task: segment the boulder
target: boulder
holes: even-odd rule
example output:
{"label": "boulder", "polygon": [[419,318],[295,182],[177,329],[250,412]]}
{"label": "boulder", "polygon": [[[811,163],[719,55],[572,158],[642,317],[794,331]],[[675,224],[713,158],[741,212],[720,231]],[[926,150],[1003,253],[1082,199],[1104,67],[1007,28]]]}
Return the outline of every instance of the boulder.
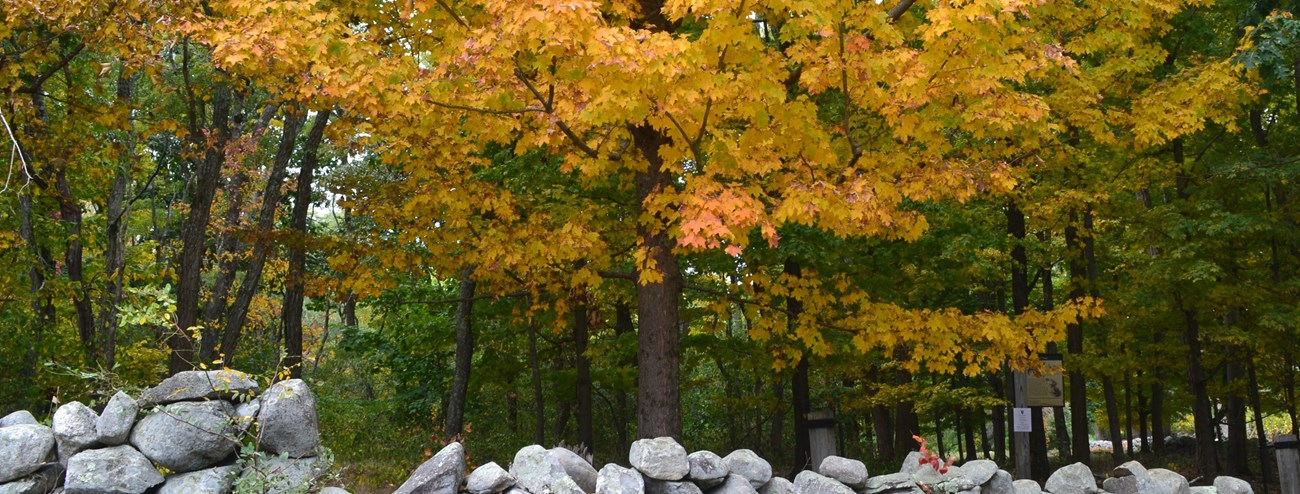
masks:
{"label": "boulder", "polygon": [[124,444],[128,440],[129,434],[137,416],[139,408],[135,400],[125,393],[120,391],[111,398],[98,418],[95,425],[98,442],[104,445],[112,446]]}
{"label": "boulder", "polygon": [[569,449],[561,447],[557,447],[550,450],[551,455],[555,457],[561,464],[564,468],[565,472],[586,492],[590,493],[595,491],[597,480],[597,471],[588,461],[580,456],[575,452]]}
{"label": "boulder", "polygon": [[9,414],[0,419],[0,428],[2,428],[17,425],[37,425],[39,423],[31,413],[25,410],[19,410]]}
{"label": "boulder", "polygon": [[1226,476],[1219,476],[1214,481],[1213,486],[1216,490],[1218,494],[1253,494],[1253,488],[1248,482],[1234,477]]}
{"label": "boulder", "polygon": [[475,469],[466,479],[466,490],[472,494],[498,494],[515,485],[516,480],[514,476],[494,462],[490,462]]}
{"label": "boulder", "polygon": [[912,478],[913,472],[903,472],[896,473],[872,477],[868,478],[861,493],[864,494],[875,494],[901,492],[905,492],[909,489],[920,491],[915,482]]}
{"label": "boulder", "polygon": [[669,481],[659,480],[644,476],[645,494],[703,494],[703,490],[694,483],[689,481]]}
{"label": "boulder", "polygon": [[899,472],[911,474],[920,469],[924,465],[920,462],[923,457],[919,451],[910,451],[902,463]]}
{"label": "boulder", "polygon": [[516,479],[516,486],[533,494],[584,494],[583,490],[567,473],[557,457],[545,448],[537,445],[530,445],[517,452],[511,465],[509,471]]}
{"label": "boulder", "polygon": [[321,490],[319,494],[351,494],[347,490],[337,487],[326,487]]}
{"label": "boulder", "polygon": [[782,477],[773,477],[768,483],[758,490],[758,494],[796,494],[796,491],[792,482],[789,480]]}
{"label": "boulder", "polygon": [[1097,489],[1096,481],[1089,467],[1082,463],[1075,463],[1059,469],[1050,476],[1044,487],[1045,490],[1053,494],[1090,494]]}
{"label": "boulder", "polygon": [[151,460],[177,473],[192,472],[214,466],[234,453],[239,444],[234,435],[234,428],[231,423],[232,405],[225,401],[208,401],[204,402],[179,402],[159,407],[136,423],[130,434],[129,443]]}
{"label": "boulder", "polygon": [[711,451],[698,451],[688,455],[689,471],[689,478],[703,489],[712,487],[723,483],[729,473],[726,463],[721,457]]}
{"label": "boulder", "polygon": [[78,453],[68,459],[64,490],[65,494],[141,494],[151,488],[164,482],[164,478],[143,454],[126,444],[108,448],[87,450]]}
{"label": "boulder", "polygon": [[170,475],[159,489],[157,494],[229,494],[240,472],[240,467],[233,465],[216,467],[192,472]]}
{"label": "boulder", "polygon": [[734,473],[728,475],[724,483],[710,490],[708,494],[758,494],[749,479]]}
{"label": "boulder", "polygon": [[1015,494],[1041,494],[1044,492],[1036,481],[1027,479],[1013,480],[1013,485]]}
{"label": "boulder", "polygon": [[274,456],[272,457],[261,457],[251,464],[245,467],[236,483],[241,486],[254,486],[251,492],[262,494],[294,494],[311,491],[314,486],[328,471],[329,463],[319,457],[312,457],[297,459]]}
{"label": "boulder", "polygon": [[64,467],[58,463],[50,463],[44,465],[36,471],[19,479],[4,483],[0,483],[0,494],[46,494],[52,491],[63,478],[65,471]]}
{"label": "boulder", "polygon": [[976,485],[983,485],[999,471],[998,465],[994,461],[981,459],[971,461],[964,463],[961,467],[964,476]]}
{"label": "boulder", "polygon": [[799,472],[793,482],[796,492],[800,494],[854,494],[854,491],[838,481],[809,470]]}
{"label": "boulder", "polygon": [[[443,448],[431,458],[418,467],[415,472],[392,494],[456,494],[465,475],[466,463],[463,446],[458,442],[453,442]],[[270,397],[275,389],[275,385],[267,391],[263,408],[263,414],[270,405]]]}
{"label": "boulder", "polygon": [[36,424],[21,424],[0,428],[0,483],[12,481],[33,473],[40,469],[53,452],[56,443],[55,436],[49,427]]}
{"label": "boulder", "polygon": [[825,476],[835,479],[855,490],[864,488],[869,475],[864,463],[860,461],[836,456],[827,456],[818,468],[818,472]]}
{"label": "boulder", "polygon": [[96,444],[97,434],[96,429],[97,415],[93,410],[79,402],[74,401],[59,407],[53,416],[52,427],[58,448],[60,462],[65,463],[71,456]]}
{"label": "boulder", "polygon": [[1142,492],[1139,487],[1139,478],[1131,475],[1122,477],[1113,477],[1105,479],[1102,484],[1102,488],[1109,493],[1114,494],[1139,494]]}
{"label": "boulder", "polygon": [[1192,486],[1189,491],[1192,494],[1218,494],[1218,490],[1212,486]]}
{"label": "boulder", "polygon": [[645,490],[645,484],[642,476],[638,471],[611,463],[604,466],[598,473],[594,493],[599,494],[643,494]]}
{"label": "boulder", "polygon": [[750,449],[740,449],[732,452],[723,459],[728,468],[729,475],[738,475],[748,480],[751,486],[755,489],[761,488],[772,478],[772,469],[770,464]]}
{"label": "boulder", "polygon": [[1180,474],[1166,469],[1158,468],[1148,470],[1147,473],[1149,480],[1147,485],[1142,488],[1140,492],[1144,494],[1190,494],[1190,486],[1188,480]]}
{"label": "boulder", "polygon": [[231,400],[239,396],[251,396],[256,394],[261,387],[247,374],[232,370],[214,370],[210,371],[184,371],[169,377],[156,386],[145,390],[137,399],[138,406],[145,409],[160,405],[183,401],[224,399]]}
{"label": "boulder", "polygon": [[652,439],[641,439],[634,442],[629,450],[629,461],[632,467],[639,471],[649,478],[660,480],[675,481],[683,479],[689,472],[689,463],[685,449],[671,437],[659,437]]}
{"label": "boulder", "polygon": [[[1016,492],[1011,474],[1004,470],[999,469],[985,482],[981,484],[980,494],[1015,494]],[[969,475],[970,470],[966,469]]]}
{"label": "boulder", "polygon": [[286,454],[291,457],[298,458],[315,455],[320,443],[320,437],[315,396],[303,380],[291,379],[274,383],[262,396],[257,420],[259,427],[259,449],[275,454]]}

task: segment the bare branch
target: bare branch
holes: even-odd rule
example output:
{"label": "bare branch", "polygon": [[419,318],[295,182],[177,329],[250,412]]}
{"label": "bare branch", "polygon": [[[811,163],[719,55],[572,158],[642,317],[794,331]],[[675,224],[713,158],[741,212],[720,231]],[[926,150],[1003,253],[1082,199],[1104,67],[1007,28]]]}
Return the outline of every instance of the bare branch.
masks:
{"label": "bare branch", "polygon": [[893,22],[907,12],[915,2],[915,0],[902,0],[887,12],[887,22]]}
{"label": "bare branch", "polygon": [[429,102],[435,106],[479,113],[498,115],[508,115],[521,114],[533,112],[538,113],[547,113],[548,111],[543,108],[529,107],[517,109],[494,109],[474,107],[433,101]]}

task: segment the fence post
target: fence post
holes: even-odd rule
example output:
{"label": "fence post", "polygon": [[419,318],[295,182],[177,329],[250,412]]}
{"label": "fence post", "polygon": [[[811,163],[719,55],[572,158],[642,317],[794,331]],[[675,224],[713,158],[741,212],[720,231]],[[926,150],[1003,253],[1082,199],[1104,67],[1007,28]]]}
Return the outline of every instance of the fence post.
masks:
{"label": "fence post", "polygon": [[833,412],[829,410],[817,410],[807,413],[809,430],[811,465],[814,470],[820,467],[821,463],[826,457],[836,455],[836,421]]}
{"label": "fence post", "polygon": [[1300,443],[1295,435],[1280,435],[1275,437],[1274,444],[1281,490],[1281,494],[1300,494]]}

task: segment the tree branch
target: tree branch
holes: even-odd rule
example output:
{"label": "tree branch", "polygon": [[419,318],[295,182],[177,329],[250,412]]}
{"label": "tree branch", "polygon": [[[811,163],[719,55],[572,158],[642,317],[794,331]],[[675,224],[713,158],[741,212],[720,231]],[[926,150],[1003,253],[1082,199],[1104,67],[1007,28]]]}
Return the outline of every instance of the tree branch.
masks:
{"label": "tree branch", "polygon": [[891,23],[906,13],[915,2],[915,0],[902,0],[887,12],[887,22],[891,22]]}
{"label": "tree branch", "polygon": [[[557,126],[574,145],[585,154],[592,158],[599,158],[599,153],[588,144],[561,120],[556,117],[555,122]],[[524,74],[521,69],[515,68],[515,75],[538,100],[543,106],[545,113],[553,115],[552,99],[543,96],[540,92]],[[553,87],[550,94],[553,98]]]}

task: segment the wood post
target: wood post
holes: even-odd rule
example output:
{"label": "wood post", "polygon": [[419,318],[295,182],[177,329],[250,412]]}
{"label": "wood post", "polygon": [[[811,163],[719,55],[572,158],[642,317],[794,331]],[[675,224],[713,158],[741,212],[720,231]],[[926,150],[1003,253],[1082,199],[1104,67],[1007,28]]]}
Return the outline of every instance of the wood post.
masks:
{"label": "wood post", "polygon": [[1274,443],[1281,490],[1281,494],[1300,494],[1300,443],[1295,435],[1280,435],[1275,438]]}

